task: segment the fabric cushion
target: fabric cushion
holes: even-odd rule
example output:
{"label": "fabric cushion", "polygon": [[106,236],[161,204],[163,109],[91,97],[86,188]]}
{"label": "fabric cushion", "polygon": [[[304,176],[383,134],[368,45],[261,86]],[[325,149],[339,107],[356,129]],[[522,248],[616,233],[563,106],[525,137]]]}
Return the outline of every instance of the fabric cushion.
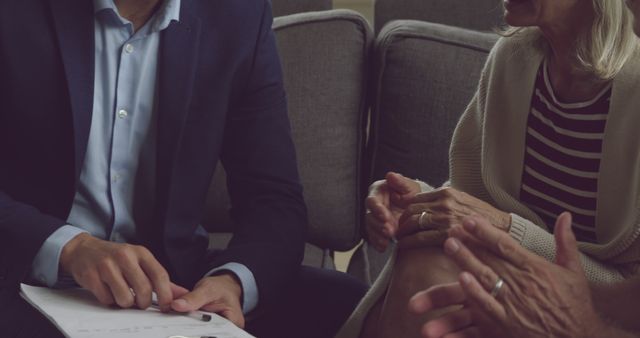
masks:
{"label": "fabric cushion", "polygon": [[375,0],[375,31],[379,32],[383,27],[387,23],[394,20],[418,20],[449,25],[483,31],[490,31],[502,22],[503,10],[503,0]]}
{"label": "fabric cushion", "polygon": [[[324,12],[301,13],[276,19],[274,25],[282,61],[294,141],[297,149],[298,163],[309,214],[309,241],[323,249],[348,250],[360,241],[360,220],[362,195],[360,187],[367,112],[366,87],[369,64],[369,52],[372,41],[372,33],[365,19],[355,12],[346,10],[333,10]],[[220,167],[217,171],[211,186],[207,202],[207,212],[203,225],[210,231],[231,231],[232,223],[228,215],[230,205],[226,190],[224,170]]]}
{"label": "fabric cushion", "polygon": [[497,39],[495,34],[477,32],[443,25],[414,21],[396,21],[387,26],[377,39],[375,57],[376,76],[375,101],[372,108],[372,124],[369,148],[371,157],[371,180],[382,179],[386,172],[393,170],[413,178],[418,178],[433,186],[440,186],[448,177],[448,150],[452,133],[459,118],[474,94],[486,56]]}
{"label": "fabric cushion", "polygon": [[[475,92],[481,71],[488,53],[497,39],[496,34],[484,33],[448,26],[416,21],[394,21],[385,27],[376,40],[375,53],[375,83],[368,157],[370,176],[369,183],[383,178],[388,171],[395,171],[413,178],[418,178],[434,186],[440,186],[448,177],[448,150],[453,130],[460,116]],[[375,253],[372,248],[360,248],[349,268],[350,272],[368,281],[374,281],[389,255]]]}
{"label": "fabric cushion", "polygon": [[297,13],[315,11],[323,11],[332,9],[332,0],[272,0],[272,4],[274,17],[283,16]]}

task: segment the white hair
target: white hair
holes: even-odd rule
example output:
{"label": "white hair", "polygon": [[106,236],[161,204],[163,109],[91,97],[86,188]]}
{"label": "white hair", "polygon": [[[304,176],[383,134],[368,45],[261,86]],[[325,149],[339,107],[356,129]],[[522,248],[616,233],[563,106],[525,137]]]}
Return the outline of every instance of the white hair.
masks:
{"label": "white hair", "polygon": [[[638,47],[638,41],[633,29],[633,15],[626,7],[623,1],[613,0],[593,0],[594,19],[591,29],[577,37],[575,48],[578,62],[576,66],[590,73],[603,80],[613,79],[620,71]],[[538,27],[519,28],[508,27],[500,34],[510,37],[517,37],[528,39],[539,47],[548,51],[548,44]]]}

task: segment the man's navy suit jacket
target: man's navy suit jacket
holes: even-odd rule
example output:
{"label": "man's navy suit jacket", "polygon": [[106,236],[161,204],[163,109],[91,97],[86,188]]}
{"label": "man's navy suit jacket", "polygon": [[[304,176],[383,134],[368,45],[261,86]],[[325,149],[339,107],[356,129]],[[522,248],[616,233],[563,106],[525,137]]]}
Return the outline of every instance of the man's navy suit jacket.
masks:
{"label": "man's navy suit jacket", "polygon": [[[274,301],[301,262],[306,232],[306,214],[287,114],[280,63],[272,30],[272,15],[268,0],[182,0],[180,19],[162,32],[159,59],[157,118],[156,190],[153,221],[149,224],[137,224],[139,243],[150,249],[171,275],[174,282],[190,287],[211,268],[232,261],[246,265],[256,277],[261,305]],[[94,16],[91,0],[0,0],[0,289],[12,290],[28,277],[34,257],[45,240],[65,222],[71,208],[86,150],[92,112],[94,77]],[[228,173],[228,186],[233,207],[231,213],[236,229],[228,249],[210,259],[206,256],[207,236],[196,229],[201,221],[208,187],[219,158]]]}

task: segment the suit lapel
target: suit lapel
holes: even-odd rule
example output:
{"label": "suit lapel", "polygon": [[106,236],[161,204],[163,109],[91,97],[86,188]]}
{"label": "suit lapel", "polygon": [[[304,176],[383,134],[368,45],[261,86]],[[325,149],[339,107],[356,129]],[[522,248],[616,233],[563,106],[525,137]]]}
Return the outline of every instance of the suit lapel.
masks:
{"label": "suit lapel", "polygon": [[92,2],[88,0],[51,0],[50,3],[67,81],[73,117],[73,122],[75,153],[75,174],[76,180],[79,178],[87,146],[91,123],[93,105],[94,85],[94,19]]}
{"label": "suit lapel", "polygon": [[[185,120],[188,110],[189,99],[192,92],[197,62],[198,46],[200,31],[200,20],[192,15],[186,1],[182,1],[180,22],[173,21],[162,34],[159,58],[158,107],[157,170],[157,192],[160,197],[169,197],[170,182]],[[159,205],[160,210],[166,210],[167,205]]]}

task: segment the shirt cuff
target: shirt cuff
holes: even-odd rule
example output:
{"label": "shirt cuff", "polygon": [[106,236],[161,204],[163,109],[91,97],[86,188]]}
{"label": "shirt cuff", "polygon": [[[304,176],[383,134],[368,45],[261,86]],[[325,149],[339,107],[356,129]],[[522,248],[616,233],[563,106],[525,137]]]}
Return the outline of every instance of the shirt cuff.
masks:
{"label": "shirt cuff", "polygon": [[419,184],[421,191],[421,193],[429,192],[435,189],[428,184],[420,180],[416,179],[414,180]]}
{"label": "shirt cuff", "polygon": [[256,308],[258,303],[258,292],[257,285],[253,273],[244,265],[239,263],[231,262],[210,270],[205,276],[211,276],[211,275],[224,270],[234,273],[240,281],[243,292],[243,313],[246,314],[250,312]]}
{"label": "shirt cuff", "polygon": [[86,231],[71,225],[64,225],[51,234],[44,242],[34,259],[31,273],[33,278],[42,283],[50,287],[56,286],[58,279],[59,261],[62,250],[67,243],[81,233],[88,233]]}

